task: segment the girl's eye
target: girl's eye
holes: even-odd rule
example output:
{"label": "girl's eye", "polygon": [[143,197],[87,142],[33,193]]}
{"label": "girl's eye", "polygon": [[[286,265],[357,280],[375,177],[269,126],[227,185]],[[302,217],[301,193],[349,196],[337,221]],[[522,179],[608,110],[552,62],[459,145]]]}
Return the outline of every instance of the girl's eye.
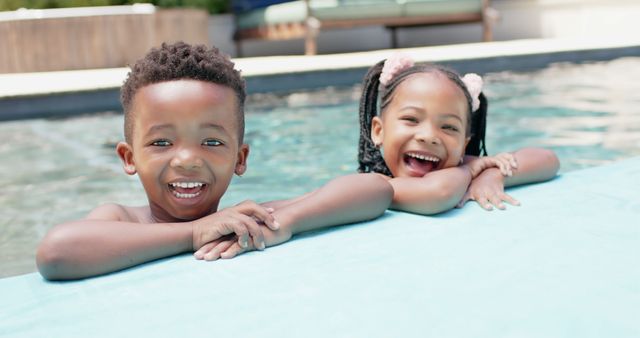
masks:
{"label": "girl's eye", "polygon": [[151,143],[152,146],[164,147],[169,146],[171,145],[170,141],[166,140],[156,140]]}
{"label": "girl's eye", "polygon": [[204,141],[203,144],[204,145],[213,147],[222,145],[222,142],[218,140],[214,139],[208,139]]}
{"label": "girl's eye", "polygon": [[459,131],[458,127],[451,125],[445,125],[444,124],[443,129],[448,130],[455,131],[455,132]]}

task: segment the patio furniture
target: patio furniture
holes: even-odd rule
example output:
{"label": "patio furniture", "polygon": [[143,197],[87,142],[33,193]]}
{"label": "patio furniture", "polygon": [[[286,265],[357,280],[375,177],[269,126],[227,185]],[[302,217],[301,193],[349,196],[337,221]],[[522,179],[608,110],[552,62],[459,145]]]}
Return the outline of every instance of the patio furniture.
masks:
{"label": "patio furniture", "polygon": [[491,24],[496,12],[489,7],[489,0],[299,0],[293,1],[271,0],[233,0],[233,8],[235,15],[235,28],[234,39],[239,57],[242,53],[241,44],[243,40],[254,39],[279,40],[301,38],[305,38],[305,54],[314,55],[317,51],[316,38],[320,30],[375,25],[382,25],[391,30],[391,46],[397,48],[397,28],[406,27],[481,22],[483,30],[483,42],[492,40]]}

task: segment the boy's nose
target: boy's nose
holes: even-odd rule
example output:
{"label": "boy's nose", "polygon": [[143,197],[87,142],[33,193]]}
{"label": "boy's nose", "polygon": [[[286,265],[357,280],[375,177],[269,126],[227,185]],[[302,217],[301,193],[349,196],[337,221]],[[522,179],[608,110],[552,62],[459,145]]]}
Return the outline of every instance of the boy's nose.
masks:
{"label": "boy's nose", "polygon": [[190,170],[202,167],[203,165],[202,159],[196,155],[193,151],[186,149],[180,149],[177,153],[172,159],[170,164],[172,167],[179,168],[187,170]]}

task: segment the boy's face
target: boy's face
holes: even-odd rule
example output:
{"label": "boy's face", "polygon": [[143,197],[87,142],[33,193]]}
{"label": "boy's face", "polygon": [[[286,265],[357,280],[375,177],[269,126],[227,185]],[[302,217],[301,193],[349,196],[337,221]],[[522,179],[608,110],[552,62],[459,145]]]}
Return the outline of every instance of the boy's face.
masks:
{"label": "boy's face", "polygon": [[186,221],[202,217],[216,211],[220,200],[227,188],[234,173],[240,175],[244,173],[249,149],[247,144],[239,145],[238,105],[235,93],[229,87],[196,80],[176,80],[148,85],[138,90],[134,97],[132,108],[134,123],[131,144],[120,142],[117,149],[127,173],[132,175],[137,172],[148,197],[153,218],[160,222]]}

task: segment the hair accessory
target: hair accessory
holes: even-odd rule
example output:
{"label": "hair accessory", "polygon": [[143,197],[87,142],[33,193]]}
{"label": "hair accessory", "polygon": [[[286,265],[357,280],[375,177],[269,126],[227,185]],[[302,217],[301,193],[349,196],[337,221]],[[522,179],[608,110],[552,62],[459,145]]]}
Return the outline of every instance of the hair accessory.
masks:
{"label": "hair accessory", "polygon": [[405,69],[412,67],[414,63],[413,59],[406,54],[398,52],[394,54],[389,58],[385,61],[379,80],[382,85],[386,86],[393,78],[396,75]]}
{"label": "hair accessory", "polygon": [[472,100],[472,111],[476,111],[479,108],[480,104],[479,96],[482,91],[483,86],[483,82],[482,78],[478,75],[474,73],[468,73],[463,76],[462,81],[466,86],[471,96]]}

